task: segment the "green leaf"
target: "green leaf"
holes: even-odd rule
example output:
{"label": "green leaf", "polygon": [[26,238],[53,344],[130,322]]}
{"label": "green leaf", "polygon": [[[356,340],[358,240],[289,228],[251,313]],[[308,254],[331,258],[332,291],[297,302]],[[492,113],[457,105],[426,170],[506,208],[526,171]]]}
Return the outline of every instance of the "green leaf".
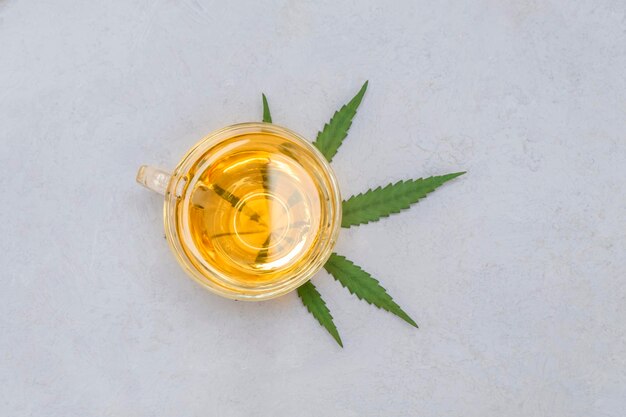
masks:
{"label": "green leaf", "polygon": [[317,320],[332,336],[341,347],[343,347],[343,345],[332,316],[324,301],[314,285],[309,281],[297,289],[298,295],[308,310]]}
{"label": "green leaf", "polygon": [[402,210],[408,208],[444,183],[465,173],[466,172],[459,172],[438,176],[434,176],[423,179],[419,179],[402,181],[372,190],[351,197],[342,203],[342,227],[347,228],[351,226],[376,221],[383,217],[387,217],[391,214],[398,213]]}
{"label": "green leaf", "polygon": [[360,90],[352,100],[347,104],[343,106],[340,110],[336,111],[331,119],[318,134],[316,139],[313,143],[327,159],[330,162],[336,153],[342,142],[345,138],[351,125],[353,117],[356,115],[357,109],[361,102],[369,83],[366,81]]}
{"label": "green leaf", "polygon": [[351,293],[357,296],[358,298],[396,315],[415,327],[418,327],[414,320],[407,315],[379,283],[379,282],[368,273],[344,257],[333,253],[325,264],[324,268]]}
{"label": "green leaf", "polygon": [[272,119],[271,116],[267,99],[265,95],[266,94],[262,94],[263,110],[263,120],[261,121],[268,123],[272,123]]}

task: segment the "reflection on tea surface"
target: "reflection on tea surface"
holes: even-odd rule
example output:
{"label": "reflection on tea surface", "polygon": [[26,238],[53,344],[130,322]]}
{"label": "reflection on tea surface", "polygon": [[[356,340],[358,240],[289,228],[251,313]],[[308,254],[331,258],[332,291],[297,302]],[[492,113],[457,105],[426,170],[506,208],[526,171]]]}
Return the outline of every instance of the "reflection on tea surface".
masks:
{"label": "reflection on tea surface", "polygon": [[212,149],[196,166],[197,172],[190,184],[187,212],[191,234],[197,250],[204,261],[233,279],[242,283],[268,283],[284,277],[297,268],[311,250],[319,236],[324,222],[320,197],[325,194],[319,190],[317,167],[308,156],[280,137],[272,135],[248,134],[233,138],[219,144],[218,149]]}

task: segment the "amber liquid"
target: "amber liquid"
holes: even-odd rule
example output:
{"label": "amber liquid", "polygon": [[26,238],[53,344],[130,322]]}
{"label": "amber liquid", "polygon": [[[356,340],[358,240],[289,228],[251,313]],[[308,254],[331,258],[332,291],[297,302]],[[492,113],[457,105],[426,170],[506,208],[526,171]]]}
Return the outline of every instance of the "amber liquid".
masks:
{"label": "amber liquid", "polygon": [[275,135],[249,134],[229,139],[210,151],[198,164],[189,187],[185,210],[189,219],[188,224],[195,247],[195,252],[208,264],[238,283],[257,285],[277,281],[296,270],[309,254],[327,221],[322,210],[323,194],[317,176],[317,167],[311,157],[296,146]]}

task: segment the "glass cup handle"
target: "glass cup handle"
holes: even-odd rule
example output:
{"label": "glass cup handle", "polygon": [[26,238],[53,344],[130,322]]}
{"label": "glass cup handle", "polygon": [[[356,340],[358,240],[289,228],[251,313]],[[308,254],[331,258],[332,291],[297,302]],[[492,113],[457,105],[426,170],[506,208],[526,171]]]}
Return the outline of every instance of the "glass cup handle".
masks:
{"label": "glass cup handle", "polygon": [[171,177],[170,174],[162,170],[146,165],[142,165],[139,169],[136,177],[136,181],[145,187],[164,196]]}

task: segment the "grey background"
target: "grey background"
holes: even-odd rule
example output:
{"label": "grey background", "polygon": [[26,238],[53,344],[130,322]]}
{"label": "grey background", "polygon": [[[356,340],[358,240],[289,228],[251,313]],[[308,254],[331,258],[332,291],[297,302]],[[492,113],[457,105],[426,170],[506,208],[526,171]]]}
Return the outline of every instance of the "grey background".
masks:
{"label": "grey background", "polygon": [[[0,276],[0,414],[7,416],[249,416],[621,416],[626,408],[626,184],[626,6],[623,1],[273,1],[0,1]],[[342,231],[337,250],[374,274],[421,326],[419,330],[352,297],[323,272],[313,279],[332,310],[345,344],[343,351],[307,313],[294,294],[267,303],[237,303],[209,294],[184,275],[163,240],[160,197],[134,184],[135,169],[144,162],[171,169],[187,149],[206,133],[231,123],[261,119],[261,91],[268,95],[275,120],[312,138],[337,108],[349,99],[367,78],[371,84],[348,139],[333,162],[345,196],[401,179],[464,170],[469,174],[443,187],[409,211],[379,222]]]}

